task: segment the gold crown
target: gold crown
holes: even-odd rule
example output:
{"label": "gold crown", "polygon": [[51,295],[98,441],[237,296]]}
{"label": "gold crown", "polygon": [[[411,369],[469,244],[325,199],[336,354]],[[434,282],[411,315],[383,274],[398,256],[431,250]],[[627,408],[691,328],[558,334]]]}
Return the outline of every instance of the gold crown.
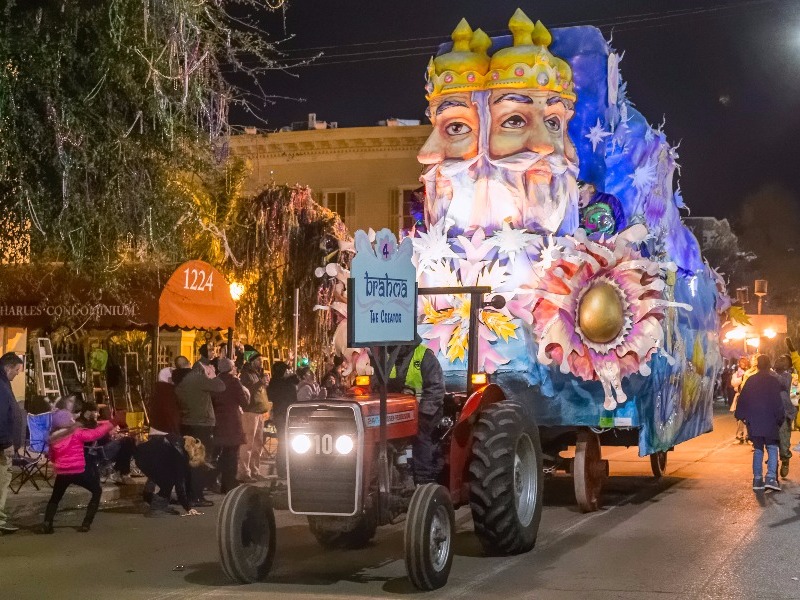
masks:
{"label": "gold crown", "polygon": [[490,37],[480,29],[473,31],[465,19],[461,19],[451,36],[453,47],[451,51],[431,59],[427,67],[426,99],[430,101],[437,96],[450,93],[482,90],[484,86],[485,76],[489,68],[490,61],[487,52],[492,43]]}
{"label": "gold crown", "polygon": [[575,101],[576,96],[572,79],[572,70],[567,62],[555,56],[548,50],[552,37],[546,27],[538,20],[535,24],[518,8],[508,23],[513,36],[513,46],[499,50],[491,57],[489,72],[486,76],[485,89],[501,88],[534,89],[554,92],[564,98]]}

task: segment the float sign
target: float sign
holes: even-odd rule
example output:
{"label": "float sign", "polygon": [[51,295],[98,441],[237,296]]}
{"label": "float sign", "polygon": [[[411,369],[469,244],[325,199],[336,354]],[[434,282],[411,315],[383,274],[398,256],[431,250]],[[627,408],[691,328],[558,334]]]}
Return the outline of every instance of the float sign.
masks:
{"label": "float sign", "polygon": [[348,284],[348,347],[413,344],[417,344],[417,311],[416,270],[412,262],[413,246],[410,238],[406,238],[398,246],[396,238],[390,230],[384,229],[375,234],[375,242],[370,241],[368,234],[361,230],[355,233],[356,255],[352,258],[350,278]]}

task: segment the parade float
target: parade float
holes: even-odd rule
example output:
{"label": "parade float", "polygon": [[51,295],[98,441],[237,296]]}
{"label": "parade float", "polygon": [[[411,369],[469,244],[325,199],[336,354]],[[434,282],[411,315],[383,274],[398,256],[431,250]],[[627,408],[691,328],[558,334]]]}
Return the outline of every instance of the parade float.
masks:
{"label": "parade float", "polygon": [[[655,128],[633,107],[620,72],[620,57],[594,26],[549,30],[517,9],[508,24],[512,35],[492,39],[463,20],[427,67],[425,91],[433,132],[419,153],[425,190],[424,226],[412,232],[419,286],[487,286],[506,300],[502,310],[487,305],[479,310],[478,367],[510,397],[531,404],[551,455],[580,440],[579,452],[589,451],[598,461],[602,444],[638,445],[640,456],[650,456],[654,475],[661,476],[668,449],[712,429],[712,389],[722,363],[718,335],[720,320],[730,306],[723,279],[702,259],[697,241],[680,218],[684,203],[674,176],[679,170],[677,147],[668,143],[663,123]],[[462,388],[468,359],[469,295],[419,297],[420,331],[425,342],[438,356],[447,376],[449,390]],[[576,488],[590,486],[578,499],[584,509],[596,508],[601,480],[577,476]],[[330,265],[340,299],[347,273],[342,267]],[[346,353],[343,324],[333,339],[339,352]]]}
{"label": "parade float", "polygon": [[[336,261],[317,273],[328,280],[328,308],[340,320],[333,337],[337,350],[355,361],[358,370],[373,367],[385,387],[393,344],[416,342],[398,325],[411,287],[401,274],[416,270],[417,292],[415,330],[441,363],[446,382],[443,418],[434,438],[442,468],[436,482],[417,485],[408,477],[408,457],[418,427],[414,393],[389,394],[358,386],[349,397],[291,406],[286,421],[288,509],[308,517],[312,534],[325,547],[363,547],[378,527],[405,517],[406,568],[411,582],[423,591],[445,585],[453,559],[454,507],[469,505],[477,538],[489,555],[511,555],[532,549],[541,519],[543,475],[563,468],[573,473],[577,503],[584,511],[597,510],[608,463],[602,459],[601,445],[638,445],[641,456],[650,455],[654,476],[663,474],[668,449],[712,429],[713,388],[721,362],[718,333],[721,315],[730,308],[722,278],[702,260],[697,242],[681,220],[682,198],[673,181],[678,157],[661,127],[653,128],[630,103],[619,70],[620,58],[595,27],[549,29],[517,10],[509,22],[511,36],[491,39],[462,20],[427,69],[426,93],[433,130],[419,154],[425,191],[423,226],[398,243],[391,231],[357,232],[353,247],[341,243]],[[276,550],[273,508],[279,494],[241,485],[224,499],[217,528],[224,572],[236,582],[258,581],[269,573]],[[388,321],[376,307],[381,300],[391,307]]]}

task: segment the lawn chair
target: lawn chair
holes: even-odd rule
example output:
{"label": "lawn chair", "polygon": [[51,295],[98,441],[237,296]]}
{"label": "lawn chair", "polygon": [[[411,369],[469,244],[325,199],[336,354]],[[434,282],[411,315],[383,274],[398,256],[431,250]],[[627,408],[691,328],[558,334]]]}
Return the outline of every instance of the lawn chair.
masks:
{"label": "lawn chair", "polygon": [[34,477],[39,476],[52,487],[48,473],[49,461],[48,452],[49,446],[48,442],[52,420],[52,411],[38,415],[27,415],[27,419],[29,435],[29,440],[21,455],[18,448],[12,457],[12,467],[18,467],[21,471],[12,477],[9,487],[14,494],[18,494],[24,484],[30,482],[36,490],[40,489]]}

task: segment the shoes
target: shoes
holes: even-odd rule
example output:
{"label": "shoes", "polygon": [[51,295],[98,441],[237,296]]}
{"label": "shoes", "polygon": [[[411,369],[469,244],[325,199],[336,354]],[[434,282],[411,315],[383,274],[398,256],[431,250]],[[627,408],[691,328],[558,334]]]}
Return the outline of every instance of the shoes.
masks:
{"label": "shoes", "polygon": [[214,504],[214,502],[204,499],[198,499],[200,500],[195,500],[191,502],[191,507],[195,508],[208,507],[212,507]]}
{"label": "shoes", "polygon": [[0,526],[0,535],[10,535],[18,531],[19,528],[7,523]]}
{"label": "shoes", "polygon": [[753,483],[753,490],[764,490],[765,488],[764,480],[761,478],[754,478]]}
{"label": "shoes", "polygon": [[90,531],[90,526],[88,525],[83,525],[79,527],[78,527],[77,531],[80,532],[85,533]]}
{"label": "shoes", "polygon": [[776,491],[781,491],[781,489],[780,485],[776,479],[767,479],[765,483],[765,487],[768,489]]}
{"label": "shoes", "polygon": [[784,479],[788,477],[789,471],[789,461],[787,460],[788,461],[783,461],[781,462],[780,473],[780,477]]}
{"label": "shoes", "polygon": [[38,531],[39,533],[44,534],[53,534],[54,532],[53,524],[52,523],[44,522],[40,527]]}
{"label": "shoes", "polygon": [[132,477],[129,474],[123,475],[115,471],[109,476],[108,481],[115,484],[120,485],[133,485],[136,483]]}

